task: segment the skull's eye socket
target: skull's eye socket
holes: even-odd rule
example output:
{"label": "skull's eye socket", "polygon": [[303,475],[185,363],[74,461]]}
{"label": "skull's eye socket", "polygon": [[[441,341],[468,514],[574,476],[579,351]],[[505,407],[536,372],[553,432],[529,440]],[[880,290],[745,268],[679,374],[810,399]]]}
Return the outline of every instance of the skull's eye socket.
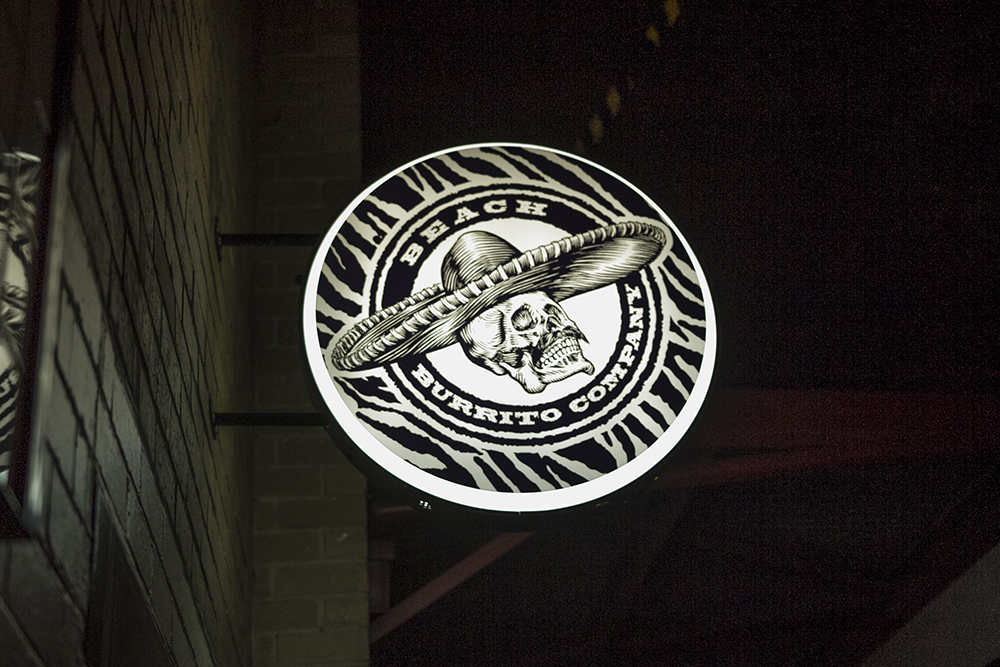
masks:
{"label": "skull's eye socket", "polygon": [[521,332],[528,330],[534,326],[534,319],[530,308],[526,305],[522,305],[513,312],[511,316],[511,324],[514,329]]}
{"label": "skull's eye socket", "polygon": [[560,308],[553,304],[549,304],[544,307],[544,311],[549,317],[560,318]]}

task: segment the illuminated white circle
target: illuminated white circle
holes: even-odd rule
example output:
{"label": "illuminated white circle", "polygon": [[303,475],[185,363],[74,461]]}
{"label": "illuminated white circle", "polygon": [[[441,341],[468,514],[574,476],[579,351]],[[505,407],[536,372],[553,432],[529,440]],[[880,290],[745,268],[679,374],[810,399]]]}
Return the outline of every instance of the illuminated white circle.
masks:
{"label": "illuminated white circle", "polygon": [[[630,484],[656,466],[688,430],[706,397],[715,364],[717,333],[712,300],[701,265],[673,223],[646,195],[605,168],[571,154],[525,144],[478,144],[440,151],[398,168],[364,190],[334,222],[323,238],[306,280],[303,320],[306,353],[311,375],[328,410],[356,447],[377,466],[422,493],[473,508],[506,512],[535,512],[561,509],[594,502]],[[566,226],[561,219],[541,217],[557,210],[599,232],[602,225],[631,234],[630,220],[662,231],[670,248],[614,282],[584,290],[558,303],[588,338],[595,332],[593,344],[581,344],[601,378],[578,373],[530,394],[512,379],[473,362],[459,344],[449,344],[382,363],[379,357],[399,339],[413,340],[448,306],[440,304],[417,320],[399,313],[390,293],[405,274],[405,294],[421,308],[421,291],[440,282],[442,261],[458,237],[473,230],[501,235],[520,254],[518,270],[534,249],[533,261],[561,253],[565,263],[578,251],[570,242],[615,243]],[[399,314],[399,333],[388,332],[359,354],[361,368],[334,367],[347,362],[336,351],[354,331],[377,331],[368,318],[392,320]],[[603,445],[617,466],[609,470],[592,469],[594,459],[569,460],[564,453]],[[623,361],[630,330],[649,349],[629,351],[628,359],[641,359],[642,370]],[[400,439],[423,438],[422,429],[431,432],[419,447]],[[604,416],[588,422],[576,408]],[[662,304],[661,312],[635,307]],[[390,198],[403,192],[406,206]],[[362,276],[347,274],[348,268],[360,269]],[[575,433],[574,424],[587,424]]]}

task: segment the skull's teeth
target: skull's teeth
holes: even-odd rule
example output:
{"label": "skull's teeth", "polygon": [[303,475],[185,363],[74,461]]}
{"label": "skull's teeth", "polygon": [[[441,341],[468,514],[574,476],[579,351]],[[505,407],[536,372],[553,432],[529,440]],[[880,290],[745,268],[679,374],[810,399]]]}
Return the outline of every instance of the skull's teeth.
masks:
{"label": "skull's teeth", "polygon": [[541,367],[546,367],[552,365],[564,365],[567,361],[574,360],[581,354],[581,349],[576,339],[571,337],[565,337],[558,341],[547,349],[540,358],[538,364]]}

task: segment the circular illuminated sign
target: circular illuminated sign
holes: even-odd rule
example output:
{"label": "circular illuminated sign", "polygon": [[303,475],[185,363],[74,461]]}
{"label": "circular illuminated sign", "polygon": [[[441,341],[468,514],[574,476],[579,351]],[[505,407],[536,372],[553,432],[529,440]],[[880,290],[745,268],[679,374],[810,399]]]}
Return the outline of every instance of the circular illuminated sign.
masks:
{"label": "circular illuminated sign", "polygon": [[372,462],[420,492],[462,505],[496,511],[525,512],[556,510],[595,501],[631,483],[660,462],[688,429],[706,397],[717,348],[715,315],[704,275],[689,246],[662,210],[632,185],[598,165],[566,153],[517,143],[463,146],[433,154],[399,168],[369,187],[338,217],[322,241],[307,278],[303,319],[308,364],[323,401],[341,428]]}

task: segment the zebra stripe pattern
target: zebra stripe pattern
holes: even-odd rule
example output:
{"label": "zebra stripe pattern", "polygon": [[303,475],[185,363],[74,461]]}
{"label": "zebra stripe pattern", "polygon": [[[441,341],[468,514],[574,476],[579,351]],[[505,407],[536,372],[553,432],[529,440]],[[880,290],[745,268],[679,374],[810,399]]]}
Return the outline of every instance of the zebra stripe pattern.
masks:
{"label": "zebra stripe pattern", "polygon": [[[456,485],[498,493],[542,493],[582,485],[626,467],[655,445],[661,451],[664,438],[696,389],[714,321],[698,269],[672,224],[648,198],[609,172],[568,155],[532,146],[472,146],[439,154],[394,173],[369,190],[342,218],[328,246],[321,248],[322,266],[315,293],[315,330],[326,369],[343,404],[380,445],[419,470]],[[527,275],[533,289],[548,293],[579,321],[598,358],[593,374],[553,383],[535,397],[524,393],[512,380],[488,377],[461,353],[456,328],[481,311],[472,309],[504,286]],[[476,229],[496,231],[524,253],[450,294],[440,285],[441,259],[459,234]],[[610,266],[626,249],[611,245],[617,235],[630,239],[648,229],[660,241],[662,252],[633,269]],[[458,324],[434,334],[433,343],[392,356],[396,347],[436,326],[456,311]],[[582,247],[608,245],[605,254],[571,260],[566,257]],[[360,353],[353,347],[364,336],[371,345]],[[588,287],[565,288],[573,279]]]}

